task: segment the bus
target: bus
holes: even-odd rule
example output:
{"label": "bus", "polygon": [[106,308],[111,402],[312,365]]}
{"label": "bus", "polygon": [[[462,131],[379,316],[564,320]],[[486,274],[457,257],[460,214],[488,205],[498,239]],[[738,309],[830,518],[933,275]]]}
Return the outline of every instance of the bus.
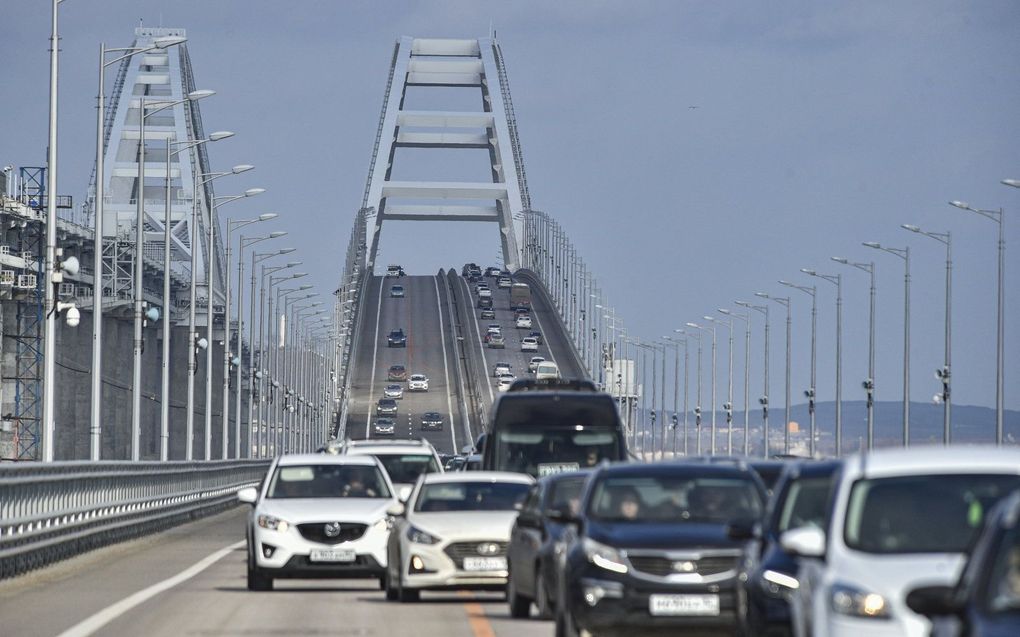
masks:
{"label": "bus", "polygon": [[625,432],[615,401],[609,394],[592,390],[590,383],[582,386],[576,381],[550,379],[545,381],[532,381],[527,388],[513,388],[499,397],[493,407],[490,430],[484,445],[482,467],[486,470],[526,473],[536,478],[595,466],[605,460],[623,461],[628,459]]}
{"label": "bus", "polygon": [[510,289],[510,307],[511,311],[520,309],[531,310],[531,293],[529,285],[525,283],[513,283]]}

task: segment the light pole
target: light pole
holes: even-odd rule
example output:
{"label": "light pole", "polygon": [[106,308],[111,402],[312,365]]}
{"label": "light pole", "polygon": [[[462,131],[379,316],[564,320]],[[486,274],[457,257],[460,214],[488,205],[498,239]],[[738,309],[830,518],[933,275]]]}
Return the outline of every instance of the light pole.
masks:
{"label": "light pole", "polygon": [[[187,386],[186,447],[185,459],[189,461],[193,459],[194,416],[195,406],[195,385],[198,363],[196,348],[199,340],[196,323],[197,288],[198,284],[197,274],[199,262],[198,258],[201,240],[199,229],[199,187],[203,188],[212,181],[225,176],[243,173],[253,169],[253,165],[243,164],[235,166],[229,171],[224,171],[200,174],[195,170],[193,177],[192,211],[189,225],[191,233],[191,254],[188,328],[189,332],[189,356]],[[205,338],[208,349],[209,340]],[[210,213],[210,224],[212,218]]]}
{"label": "light pole", "polygon": [[[291,320],[286,325],[291,337],[284,348],[284,369],[285,375],[283,379],[289,386],[287,390],[287,395],[292,396],[289,406],[283,413],[284,439],[284,453],[295,451],[302,434],[298,430],[300,412],[299,407],[304,400],[301,393],[302,385],[301,358],[301,323],[304,313],[313,310],[318,314],[327,310],[323,309],[315,309],[324,304],[320,300],[303,306],[291,306],[290,311]],[[288,414],[291,427],[287,428]],[[302,450],[297,448],[298,453]]]}
{"label": "light pole", "polygon": [[815,458],[815,447],[817,435],[815,413],[816,383],[816,358],[817,298],[817,286],[804,286],[783,280],[777,281],[782,285],[793,288],[810,295],[812,300],[811,319],[811,348],[810,379],[809,388],[803,392],[808,400],[809,418],[809,455]]}
{"label": "light pole", "polygon": [[[243,318],[243,279],[244,271],[243,250],[247,247],[268,240],[284,236],[288,233],[281,231],[275,231],[264,237],[246,238],[242,235],[239,239],[238,258],[238,294],[237,307],[238,311],[237,348],[235,384],[235,458],[240,459],[241,421],[241,397],[243,350],[242,341],[244,323]],[[252,422],[249,413],[248,426],[248,455],[251,456],[252,429]],[[252,383],[250,358],[252,347],[252,342],[249,337],[249,383]],[[262,220],[267,215],[262,215],[258,220]],[[279,254],[279,251],[270,254]],[[251,313],[254,307],[252,302]]]}
{"label": "light pole", "polygon": [[[96,166],[95,193],[93,203],[93,243],[94,255],[93,278],[93,326],[90,425],[90,460],[97,461],[101,458],[102,406],[102,319],[104,290],[103,285],[103,253],[105,194],[105,100],[105,68],[140,53],[168,48],[184,42],[186,38],[178,37],[154,38],[153,46],[142,48],[121,48],[107,49],[104,43],[100,44],[99,67],[99,79],[97,101]],[[123,53],[108,62],[106,53]]]}
{"label": "light pole", "polygon": [[[209,345],[206,351],[206,362],[205,431],[205,459],[210,461],[212,453],[212,385],[214,304],[215,272],[216,267],[215,232],[217,221],[215,217],[216,209],[225,204],[263,193],[265,188],[251,188],[238,195],[215,197],[211,208],[207,236],[208,253],[207,264],[207,287],[208,297],[206,317],[206,338]],[[227,421],[224,415],[221,444],[225,458],[228,441],[227,436]],[[225,326],[224,350],[230,349],[226,339],[229,334],[229,326]],[[229,286],[229,272],[224,270],[224,285]]]}
{"label": "light pole", "polygon": [[909,246],[902,248],[892,248],[883,246],[876,242],[865,242],[861,245],[889,253],[903,260],[905,265],[904,286],[904,334],[903,377],[903,447],[909,447],[910,421],[910,389],[909,385],[910,367],[910,251]]}
{"label": "light pole", "polygon": [[[1004,359],[1004,250],[1005,246],[1004,235],[1004,216],[1003,209],[989,210],[974,208],[963,202],[952,200],[951,205],[961,209],[971,211],[996,222],[998,226],[998,275],[997,298],[997,333],[996,368],[996,444],[1001,445],[1003,441],[1003,421],[1004,399],[1003,375]],[[1005,186],[1020,187],[1020,182],[1010,179],[1001,181]]]}
{"label": "light pole", "polygon": [[680,410],[679,401],[680,385],[679,387],[680,371],[680,349],[682,345],[685,353],[684,384],[684,390],[685,398],[684,411],[687,411],[686,398],[687,388],[686,347],[687,343],[686,338],[679,340],[673,338],[670,336],[666,335],[661,337],[674,349],[675,356],[674,361],[674,371],[673,414],[671,419],[672,433],[672,451],[674,459],[677,454],[677,442]]}
{"label": "light pole", "polygon": [[[318,292],[311,292],[303,296],[292,298],[287,298],[292,290],[280,290],[277,294],[277,308],[280,318],[273,316],[273,321],[276,325],[276,341],[272,343],[274,352],[273,365],[274,388],[283,389],[285,398],[288,397],[286,383],[290,380],[288,359],[289,343],[287,331],[291,329],[290,317],[291,304],[318,296]],[[277,431],[278,448],[281,454],[289,451],[285,434],[286,420],[286,409],[280,409],[278,413],[274,409],[274,421]]]}
{"label": "light pole", "polygon": [[144,273],[144,234],[145,168],[146,164],[145,141],[145,122],[148,117],[163,110],[191,101],[196,101],[215,94],[209,90],[197,90],[189,93],[183,100],[148,102],[139,98],[139,133],[137,186],[135,195],[136,199],[136,216],[134,270],[134,328],[133,351],[131,460],[137,462],[140,458],[140,432],[142,381],[142,353],[143,347],[144,295],[143,281]]}
{"label": "light pole", "polygon": [[[711,328],[700,326],[694,323],[688,322],[685,326],[705,331],[711,331],[712,337],[712,341],[711,352],[712,356],[711,375],[711,430],[710,455],[714,456],[716,453],[716,379],[717,374],[716,369],[716,363],[717,359],[716,354],[717,349],[716,332],[716,326],[713,324]],[[700,441],[700,432],[699,434],[699,443]]]}
{"label": "light pole", "polygon": [[[692,332],[686,332],[687,336],[696,338],[698,342],[697,368],[696,398],[694,411],[695,417],[696,443],[695,447],[697,456],[702,456],[701,426],[702,418],[701,396],[702,394],[702,334],[700,330]],[[687,432],[685,426],[685,456],[687,452]]]}
{"label": "light pole", "polygon": [[942,393],[935,395],[935,402],[943,403],[943,444],[948,446],[951,442],[951,396],[950,391],[951,369],[951,309],[952,267],[952,240],[950,231],[942,233],[938,232],[926,231],[915,225],[907,224],[901,224],[903,229],[931,238],[946,246],[945,303],[944,333],[945,337],[944,350],[944,365],[935,372],[936,378],[940,380],[942,385]]}
{"label": "light pole", "polygon": [[872,451],[874,444],[874,411],[875,373],[875,326],[876,272],[874,262],[863,263],[859,262],[852,262],[842,257],[831,257],[832,261],[853,267],[868,273],[870,278],[869,297],[869,361],[867,378],[862,382],[862,386],[866,393],[867,427],[867,439],[866,448]]}
{"label": "light pole", "polygon": [[750,430],[749,427],[749,386],[750,352],[751,324],[749,313],[745,314],[739,314],[723,308],[717,310],[722,314],[741,321],[745,324],[744,373],[743,394],[744,430],[743,453],[746,458],[750,454],[749,443]]}
{"label": "light pole", "polygon": [[[170,351],[172,326],[170,312],[171,276],[171,255],[172,251],[171,232],[172,217],[171,198],[171,158],[182,152],[206,143],[222,140],[234,136],[232,132],[223,131],[213,133],[206,139],[191,141],[187,140],[174,142],[168,140],[166,151],[166,167],[164,183],[164,201],[163,274],[163,335],[161,363],[161,402],[160,457],[161,461],[168,461],[169,452],[170,365]],[[181,146],[175,150],[170,150],[175,146]],[[97,280],[101,279],[101,275],[97,275]]]}
{"label": "light pole", "polygon": [[764,441],[763,458],[769,458],[769,422],[768,418],[769,406],[769,389],[770,373],[769,362],[770,340],[770,318],[769,305],[757,305],[744,301],[734,301],[735,305],[760,312],[764,317],[764,393],[759,399],[759,403],[762,407],[763,425],[763,437]]}
{"label": "light pole", "polygon": [[[230,399],[229,382],[231,357],[231,334],[230,261],[231,252],[230,237],[233,227],[241,228],[251,224],[274,219],[279,215],[275,213],[265,213],[254,219],[246,220],[226,220],[226,234],[224,262],[224,333],[222,385],[221,390],[222,412],[222,433],[223,437],[222,452],[222,459],[228,459],[229,455],[228,450],[229,407]],[[240,458],[240,414],[238,409],[235,415],[235,458]],[[241,349],[241,296],[239,293],[238,322],[238,351]],[[241,292],[241,265],[243,261],[239,252],[239,275],[238,288]],[[240,363],[237,367],[240,376]]]}
{"label": "light pole", "polygon": [[842,367],[841,363],[842,345],[842,324],[841,320],[842,314],[842,279],[841,274],[831,275],[819,273],[813,270],[801,268],[801,272],[810,276],[820,278],[836,286],[837,290],[836,309],[836,383],[835,392],[836,396],[835,403],[835,454],[837,458],[841,457],[842,447],[842,378],[841,373]]}
{"label": "light pole", "polygon": [[726,414],[727,438],[727,455],[732,455],[733,390],[733,325],[732,320],[726,320],[706,315],[702,318],[709,321],[726,327],[728,336],[728,376],[727,399],[723,406]]}
{"label": "light pole", "polygon": [[[258,384],[257,389],[259,398],[258,409],[255,420],[259,422],[260,438],[263,438],[265,455],[269,453],[270,443],[269,402],[267,393],[275,399],[275,390],[279,383],[273,375],[276,371],[274,367],[270,369],[275,360],[271,360],[269,349],[273,327],[274,318],[272,287],[283,281],[304,277],[308,273],[294,273],[274,277],[270,275],[274,272],[299,266],[303,263],[298,261],[279,266],[262,266],[259,297],[259,334],[258,341],[259,361]],[[287,292],[310,289],[312,285],[302,285]],[[262,442],[258,443],[260,456],[264,456]],[[273,444],[273,454],[277,452],[274,433]],[[269,293],[268,308],[265,300],[267,289]],[[263,430],[266,434],[261,436]]]}
{"label": "light pole", "polygon": [[776,302],[786,308],[786,344],[785,377],[784,422],[784,454],[790,454],[790,421],[791,399],[791,332],[792,328],[791,311],[791,297],[774,297],[764,293],[756,293],[756,296]]}

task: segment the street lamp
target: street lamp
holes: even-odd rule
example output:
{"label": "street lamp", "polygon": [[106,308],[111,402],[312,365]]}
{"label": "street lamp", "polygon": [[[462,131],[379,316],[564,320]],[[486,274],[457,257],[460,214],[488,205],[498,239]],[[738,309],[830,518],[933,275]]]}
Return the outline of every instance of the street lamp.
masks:
{"label": "street lamp", "polygon": [[904,286],[904,335],[903,376],[903,446],[908,448],[910,429],[910,390],[909,386],[910,364],[910,251],[909,246],[902,248],[896,248],[886,247],[876,242],[862,242],[864,246],[891,254],[903,260],[905,265]]}
{"label": "street lamp", "polygon": [[876,271],[874,262],[852,262],[842,257],[831,257],[832,261],[853,267],[868,273],[870,278],[869,297],[869,361],[867,378],[861,383],[866,393],[867,427],[867,440],[866,447],[869,451],[874,447],[874,399],[876,371],[875,366],[875,329]]}
{"label": "street lamp", "polygon": [[802,268],[801,272],[810,276],[822,279],[836,286],[837,290],[836,309],[836,380],[835,395],[835,454],[837,458],[841,456],[842,450],[842,371],[841,359],[842,349],[842,274],[831,275],[819,273],[813,270]]}
{"label": "street lamp", "polygon": [[743,396],[744,430],[743,453],[745,457],[749,455],[749,436],[750,432],[749,425],[749,376],[750,354],[751,323],[749,314],[739,314],[723,308],[718,308],[718,312],[731,318],[741,320],[745,325],[745,343]]}
{"label": "street lamp", "polygon": [[[104,290],[103,285],[103,253],[105,193],[105,139],[106,135],[105,120],[105,68],[141,53],[166,49],[187,41],[182,37],[155,38],[151,47],[140,47],[107,49],[105,43],[100,43],[99,78],[97,102],[96,165],[95,193],[93,203],[93,240],[94,248],[93,285],[93,330],[90,420],[90,460],[97,461],[101,458],[102,406],[102,319]],[[111,60],[106,59],[108,53],[123,53]],[[50,184],[55,179],[54,175],[49,175]]]}
{"label": "street lamp", "polygon": [[[684,422],[685,444],[686,442],[686,429],[688,402],[688,367],[687,344],[686,336],[682,339],[675,339],[667,335],[661,337],[666,341],[675,349],[674,372],[674,398],[672,422],[672,448],[674,459],[677,454],[677,444],[679,420],[678,415],[680,413],[679,404],[679,363],[680,347],[683,346],[684,350]],[[684,453],[686,457],[686,448]]]}
{"label": "street lamp", "polygon": [[[769,305],[756,305],[749,302],[739,301],[734,301],[735,305],[759,312],[764,316],[765,333],[764,338],[764,393],[759,399],[759,403],[762,407],[764,448],[763,453],[765,458],[769,458],[769,423],[768,417],[769,407],[769,389],[770,371],[769,367],[770,335],[770,318]],[[745,440],[745,449],[747,444]]]}
{"label": "street lamp", "polygon": [[[712,357],[711,376],[711,430],[710,455],[716,455],[716,377],[717,376],[716,367],[717,358],[716,353],[717,349],[716,330],[714,323],[711,328],[700,326],[694,323],[688,322],[685,326],[702,331],[711,331],[712,337],[712,344],[711,351]],[[700,441],[700,431],[699,433],[699,443]]]}
{"label": "street lamp", "polygon": [[809,455],[815,458],[815,444],[817,433],[816,429],[815,410],[816,388],[816,357],[817,297],[817,288],[813,286],[804,286],[783,280],[777,281],[782,285],[793,288],[810,295],[812,300],[811,319],[811,345],[810,384],[808,389],[803,392],[808,400],[809,416]]}
{"label": "street lamp", "polygon": [[[215,94],[212,90],[197,90],[191,92],[182,100],[149,102],[139,97],[139,126],[138,169],[136,195],[136,215],[134,281],[134,321],[132,403],[131,460],[137,462],[140,458],[140,424],[141,415],[143,330],[144,314],[144,290],[143,286],[144,266],[144,233],[145,167],[146,163],[145,142],[145,123],[147,118],[166,109],[191,101],[197,101]],[[94,274],[101,277],[101,271]]]}
{"label": "street lamp", "polygon": [[[1003,441],[1003,420],[1004,398],[1003,376],[1004,358],[1004,250],[1005,246],[1004,235],[1004,216],[1003,209],[989,210],[974,208],[963,202],[953,201],[949,203],[958,208],[976,213],[998,223],[998,275],[997,298],[997,334],[996,367],[996,444],[1001,445]],[[1000,182],[1006,185],[1019,188],[1018,180],[1007,179]]]}
{"label": "street lamp", "polygon": [[791,297],[775,297],[760,292],[755,294],[756,296],[773,301],[779,304],[786,307],[786,345],[785,378],[784,427],[784,454],[790,454],[790,422],[791,400],[791,328],[792,324],[791,315]]}
{"label": "street lamp", "polygon": [[727,454],[732,456],[733,384],[733,325],[732,320],[725,320],[706,315],[703,318],[708,321],[722,325],[726,327],[728,331],[728,378],[727,401],[723,404],[726,415],[727,433]]}
{"label": "street lamp", "polygon": [[[308,273],[294,273],[273,277],[271,273],[301,265],[300,260],[277,266],[262,266],[261,270],[259,312],[259,336],[258,340],[259,360],[258,388],[259,402],[258,412],[255,419],[259,422],[260,433],[264,430],[265,453],[269,453],[270,443],[270,429],[267,392],[273,397],[278,383],[275,377],[276,371],[267,346],[271,341],[274,319],[272,288],[278,283],[304,277]],[[303,285],[288,291],[288,293],[311,288],[311,285]],[[268,308],[265,300],[267,289],[269,293]],[[262,455],[262,444],[258,443],[260,458]],[[274,437],[273,452],[277,450]],[[266,326],[266,316],[270,322]]]}

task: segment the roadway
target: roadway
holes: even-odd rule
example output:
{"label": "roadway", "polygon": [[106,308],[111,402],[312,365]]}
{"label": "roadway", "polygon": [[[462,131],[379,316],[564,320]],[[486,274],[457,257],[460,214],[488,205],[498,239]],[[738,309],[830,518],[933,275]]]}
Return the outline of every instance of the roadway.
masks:
{"label": "roadway", "polygon": [[[453,344],[447,286],[444,278],[439,276],[373,277],[369,280],[363,306],[362,340],[357,347],[352,378],[352,388],[347,427],[348,437],[355,439],[376,437],[372,430],[376,404],[388,384],[401,384],[405,389],[403,398],[399,399],[394,438],[423,437],[431,442],[440,453],[453,453],[468,442],[461,405],[461,393],[457,381],[457,360]],[[429,390],[425,392],[406,392],[407,382],[387,381],[389,367],[396,364],[405,365],[408,374],[421,373],[429,377]],[[421,431],[421,415],[430,410],[444,415],[444,431]],[[387,338],[390,330],[402,328],[407,336],[406,348],[388,347]],[[406,289],[404,298],[390,297],[392,285],[401,285]]]}
{"label": "roadway", "polygon": [[501,593],[424,593],[421,603],[405,604],[386,602],[376,580],[279,580],[273,592],[256,593],[246,590],[244,535],[247,506],[236,509],[155,535],[101,549],[13,579],[0,582],[0,635],[82,636],[92,634],[121,636],[314,635],[372,636],[407,635],[428,637],[545,636],[554,634],[552,622],[510,619]]}

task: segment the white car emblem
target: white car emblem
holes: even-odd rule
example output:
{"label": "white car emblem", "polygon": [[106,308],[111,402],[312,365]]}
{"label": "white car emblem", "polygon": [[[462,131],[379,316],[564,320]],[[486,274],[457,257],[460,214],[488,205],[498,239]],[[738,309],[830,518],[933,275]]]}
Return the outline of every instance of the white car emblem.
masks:
{"label": "white car emblem", "polygon": [[324,526],[324,533],[326,537],[334,538],[339,536],[341,531],[341,526],[339,522],[334,522],[328,523]]}

